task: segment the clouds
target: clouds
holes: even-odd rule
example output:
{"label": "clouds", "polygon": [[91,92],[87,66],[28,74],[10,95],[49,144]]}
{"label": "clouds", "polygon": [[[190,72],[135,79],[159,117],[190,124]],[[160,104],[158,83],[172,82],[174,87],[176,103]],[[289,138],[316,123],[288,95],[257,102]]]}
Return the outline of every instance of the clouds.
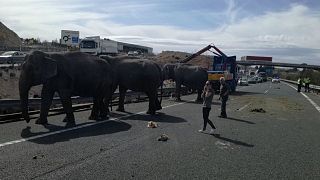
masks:
{"label": "clouds", "polygon": [[59,39],[61,29],[79,30],[81,37],[96,35],[130,43],[135,43],[150,46],[157,52],[164,50],[174,50],[194,52],[213,42],[227,54],[240,56],[245,55],[269,55],[280,61],[298,61],[302,59],[312,64],[320,64],[317,60],[320,56],[319,44],[320,40],[319,30],[320,24],[320,15],[318,10],[303,4],[289,4],[276,11],[267,10],[262,13],[257,14],[250,10],[256,8],[247,6],[253,3],[240,4],[244,1],[231,0],[199,3],[192,1],[146,1],[142,0],[130,1],[77,1],[73,0],[64,2],[35,0],[27,1],[20,1],[12,0],[4,2],[0,8],[1,21],[16,32],[21,37],[39,37],[43,40]]}

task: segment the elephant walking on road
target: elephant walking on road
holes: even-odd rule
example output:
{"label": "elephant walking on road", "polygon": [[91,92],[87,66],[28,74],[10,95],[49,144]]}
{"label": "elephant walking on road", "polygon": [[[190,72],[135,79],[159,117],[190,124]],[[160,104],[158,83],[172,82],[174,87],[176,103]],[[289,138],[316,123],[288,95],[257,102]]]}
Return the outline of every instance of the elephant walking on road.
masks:
{"label": "elephant walking on road", "polygon": [[60,54],[50,54],[50,55],[40,51],[35,51],[26,57],[22,67],[22,69],[19,81],[19,90],[21,102],[22,113],[24,118],[28,122],[30,121],[28,113],[28,93],[31,87],[36,85],[43,84],[41,95],[41,102],[40,117],[36,120],[36,124],[47,124],[47,118],[49,109],[55,92],[58,92],[66,115],[67,126],[71,126],[75,125],[75,120],[72,108],[71,95],[77,95],[87,97],[93,97],[94,102],[92,111],[89,118],[92,119],[106,118],[108,114],[108,110],[103,101],[109,101],[112,94],[112,88],[113,76],[110,64],[100,58],[79,52]]}
{"label": "elephant walking on road", "polygon": [[149,98],[149,107],[147,113],[150,114],[155,114],[156,110],[162,110],[161,103],[158,99],[158,94],[157,96],[158,89],[162,84],[162,71],[159,65],[154,62],[150,60],[125,57],[115,57],[117,58],[106,56],[100,56],[104,59],[110,63],[115,73],[114,92],[119,85],[119,91],[120,95],[119,100],[119,105],[116,111],[124,111],[124,104],[125,94],[128,89],[133,91],[140,92],[145,92]]}
{"label": "elephant walking on road", "polygon": [[172,79],[175,81],[176,85],[176,99],[181,102],[180,93],[181,89],[181,85],[183,85],[193,90],[197,90],[197,97],[196,102],[201,102],[202,100],[201,95],[203,88],[205,84],[208,79],[208,75],[207,71],[203,68],[199,66],[190,65],[186,64],[165,64],[163,67],[164,79]]}

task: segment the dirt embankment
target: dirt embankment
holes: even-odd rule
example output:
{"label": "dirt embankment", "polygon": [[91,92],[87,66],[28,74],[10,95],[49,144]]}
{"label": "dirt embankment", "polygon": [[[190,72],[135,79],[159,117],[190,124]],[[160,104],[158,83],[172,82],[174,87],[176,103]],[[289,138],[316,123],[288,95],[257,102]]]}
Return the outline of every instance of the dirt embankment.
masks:
{"label": "dirt embankment", "polygon": [[[18,87],[20,72],[19,68],[15,67],[16,68],[2,67],[0,69],[0,99],[19,99],[19,91]],[[29,93],[29,97],[33,97],[40,96],[41,86],[32,87]]]}
{"label": "dirt embankment", "polygon": [[[184,52],[168,51],[163,51],[163,52],[159,54],[154,57],[154,60],[161,64],[170,63],[175,63],[181,61],[185,59],[191,55],[192,54]],[[213,61],[211,56],[199,55],[201,56],[196,57],[188,62],[190,64],[197,65],[207,69],[210,69],[212,66],[212,61]]]}

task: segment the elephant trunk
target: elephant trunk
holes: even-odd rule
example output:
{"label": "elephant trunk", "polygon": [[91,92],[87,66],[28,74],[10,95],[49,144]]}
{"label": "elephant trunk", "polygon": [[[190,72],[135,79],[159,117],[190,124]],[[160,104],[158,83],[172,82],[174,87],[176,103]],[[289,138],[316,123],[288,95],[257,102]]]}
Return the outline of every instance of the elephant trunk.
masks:
{"label": "elephant trunk", "polygon": [[24,76],[20,76],[19,82],[19,86],[20,102],[22,114],[23,117],[26,121],[28,124],[30,121],[30,120],[28,112],[28,97],[29,91],[31,87],[31,85]]}

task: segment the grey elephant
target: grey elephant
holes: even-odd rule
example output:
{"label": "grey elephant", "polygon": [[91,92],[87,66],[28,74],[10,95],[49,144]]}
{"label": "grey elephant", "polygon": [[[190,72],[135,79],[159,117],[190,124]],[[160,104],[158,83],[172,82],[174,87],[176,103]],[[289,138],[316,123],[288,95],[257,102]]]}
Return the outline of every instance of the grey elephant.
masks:
{"label": "grey elephant", "polygon": [[120,94],[119,99],[119,103],[117,111],[124,111],[124,104],[125,94],[128,89],[133,91],[140,92],[145,92],[149,98],[149,106],[147,114],[155,114],[156,111],[162,109],[161,103],[158,99],[158,95],[157,93],[160,86],[162,87],[162,70],[160,66],[151,60],[126,57],[119,57],[99,56],[101,57],[111,64],[112,67],[115,72],[115,78],[113,91],[114,89],[114,92],[119,85],[119,92]]}
{"label": "grey elephant", "polygon": [[75,120],[72,108],[71,95],[77,95],[87,97],[93,97],[93,108],[89,118],[92,119],[106,118],[108,113],[108,109],[105,105],[104,98],[107,102],[111,98],[112,92],[113,73],[110,64],[100,58],[79,52],[60,54],[50,54],[50,55],[40,51],[35,51],[25,57],[25,62],[23,63],[19,81],[19,90],[21,102],[22,115],[27,122],[31,121],[28,114],[28,93],[31,87],[42,84],[40,117],[36,120],[36,124],[47,124],[47,118],[49,109],[55,92],[58,92],[66,115],[65,121],[67,121],[66,127],[75,125]]}
{"label": "grey elephant", "polygon": [[168,63],[163,66],[164,79],[172,79],[175,81],[176,85],[176,99],[181,102],[180,93],[181,89],[181,85],[183,85],[190,89],[195,90],[197,90],[197,97],[196,102],[201,102],[202,101],[201,96],[202,91],[205,84],[208,79],[208,75],[207,71],[203,68],[199,66],[195,66],[193,65],[176,63],[176,64],[172,63]]}

